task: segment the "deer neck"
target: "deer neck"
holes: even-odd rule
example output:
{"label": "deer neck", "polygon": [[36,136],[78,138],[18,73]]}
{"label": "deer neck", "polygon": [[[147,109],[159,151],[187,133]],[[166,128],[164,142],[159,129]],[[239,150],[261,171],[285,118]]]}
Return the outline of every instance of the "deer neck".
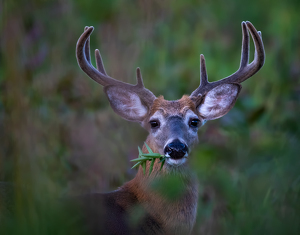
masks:
{"label": "deer neck", "polygon": [[[142,167],[140,167],[135,178],[126,184],[124,186],[135,195],[140,205],[142,205],[146,212],[150,214],[154,218],[158,219],[162,223],[168,234],[189,234],[195,222],[198,197],[198,191],[197,182],[193,176],[189,172],[187,167],[180,169],[170,171],[164,167],[162,170],[160,170],[161,164],[157,158],[153,166],[153,170],[149,176],[150,161],[147,161],[146,173],[144,175]],[[176,188],[180,195],[171,195],[167,192],[168,188],[168,182],[172,183],[176,182]],[[152,139],[147,138],[146,143],[155,153],[157,150],[151,140]],[[144,153],[148,152],[144,144],[143,149],[142,149]],[[173,177],[175,177],[177,181],[172,181]],[[161,191],[161,186],[165,189]],[[169,185],[171,188],[175,185]]]}

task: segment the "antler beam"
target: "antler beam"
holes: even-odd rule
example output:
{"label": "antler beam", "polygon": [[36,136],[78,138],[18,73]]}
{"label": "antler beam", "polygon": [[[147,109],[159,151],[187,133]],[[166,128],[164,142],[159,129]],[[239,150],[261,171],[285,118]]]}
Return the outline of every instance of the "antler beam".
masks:
{"label": "antler beam", "polygon": [[138,67],[136,71],[137,75],[137,83],[138,84],[134,85],[119,81],[107,75],[103,63],[100,53],[98,49],[95,50],[95,54],[97,69],[91,64],[90,51],[90,47],[89,38],[94,29],[93,27],[85,27],[83,34],[80,37],[77,42],[76,49],[76,56],[79,67],[91,78],[98,83],[105,87],[110,85],[122,87],[127,87],[125,88],[134,92],[139,95],[144,102],[149,105],[152,104],[153,100],[156,98],[152,92],[144,87],[141,72]]}
{"label": "antler beam", "polygon": [[[243,34],[242,45],[241,60],[239,69],[233,74],[225,78],[215,82],[208,82],[205,61],[204,57],[201,53],[200,58],[200,85],[191,95],[191,97],[196,97],[200,95],[205,95],[209,91],[219,85],[229,83],[236,83],[240,84],[241,83],[252,76],[257,72],[258,72],[263,65],[265,60],[265,56],[264,47],[262,39],[261,32],[256,30],[254,26],[248,21],[246,22],[242,22],[242,28]],[[249,50],[250,48],[249,43],[250,43],[248,30],[249,30],[254,42],[255,48],[255,52],[254,59],[249,65]]]}

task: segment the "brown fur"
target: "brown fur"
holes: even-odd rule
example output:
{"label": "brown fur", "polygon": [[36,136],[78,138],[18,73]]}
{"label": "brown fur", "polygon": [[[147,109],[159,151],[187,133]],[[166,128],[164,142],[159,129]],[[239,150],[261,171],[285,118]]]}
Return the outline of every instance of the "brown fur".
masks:
{"label": "brown fur", "polygon": [[173,101],[171,101],[165,100],[163,96],[160,96],[156,99],[154,101],[150,111],[150,116],[154,114],[155,112],[159,110],[163,110],[166,115],[168,113],[171,114],[177,113],[178,114],[182,113],[183,109],[186,107],[193,111],[195,113],[197,113],[197,111],[194,103],[189,96],[185,95],[181,98],[181,99]]}

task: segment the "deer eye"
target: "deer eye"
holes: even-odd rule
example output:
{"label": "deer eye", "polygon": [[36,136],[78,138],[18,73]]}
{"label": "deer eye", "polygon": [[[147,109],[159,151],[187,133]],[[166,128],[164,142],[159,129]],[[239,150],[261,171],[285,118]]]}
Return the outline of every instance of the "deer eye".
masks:
{"label": "deer eye", "polygon": [[191,127],[198,127],[200,120],[198,119],[191,119],[189,125]]}
{"label": "deer eye", "polygon": [[151,128],[157,128],[161,125],[160,124],[158,120],[153,120],[149,122],[151,126]]}

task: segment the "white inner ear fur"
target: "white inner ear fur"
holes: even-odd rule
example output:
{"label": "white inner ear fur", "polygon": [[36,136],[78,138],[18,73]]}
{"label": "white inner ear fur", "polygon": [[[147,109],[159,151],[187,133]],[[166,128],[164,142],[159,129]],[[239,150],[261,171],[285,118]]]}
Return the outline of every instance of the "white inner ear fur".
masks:
{"label": "white inner ear fur", "polygon": [[106,91],[109,100],[111,105],[115,112],[124,118],[131,121],[141,121],[141,120],[147,113],[148,112],[147,107],[143,105],[141,100],[139,96],[136,94],[118,87],[109,87]]}
{"label": "white inner ear fur", "polygon": [[198,109],[200,113],[206,120],[210,120],[219,118],[226,114],[232,107],[233,106],[238,94],[239,90],[239,86],[234,84],[224,84],[216,87],[207,93],[207,95],[205,96],[203,104],[201,104],[198,108]]}

